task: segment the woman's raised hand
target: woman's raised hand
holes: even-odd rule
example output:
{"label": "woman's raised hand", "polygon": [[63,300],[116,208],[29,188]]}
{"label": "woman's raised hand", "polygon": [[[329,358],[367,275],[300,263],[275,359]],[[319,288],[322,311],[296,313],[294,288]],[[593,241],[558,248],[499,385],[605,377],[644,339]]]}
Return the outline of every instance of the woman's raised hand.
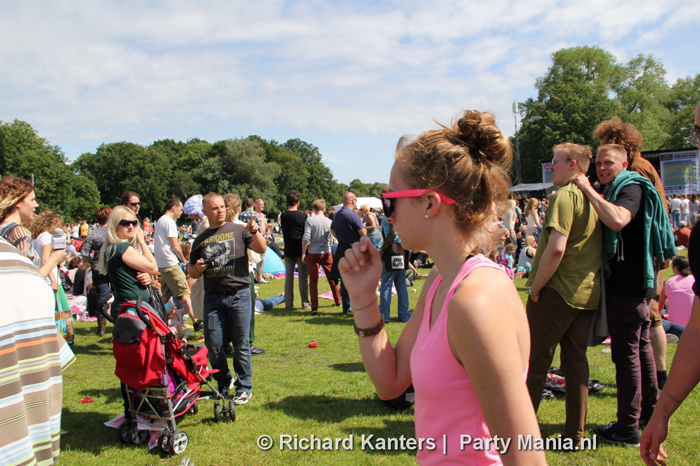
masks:
{"label": "woman's raised hand", "polygon": [[361,299],[366,295],[371,294],[374,298],[382,267],[382,261],[380,253],[374,247],[369,237],[363,236],[360,241],[353,244],[351,248],[346,251],[345,256],[339,261],[339,269],[343,283],[350,296],[351,300],[357,298]]}

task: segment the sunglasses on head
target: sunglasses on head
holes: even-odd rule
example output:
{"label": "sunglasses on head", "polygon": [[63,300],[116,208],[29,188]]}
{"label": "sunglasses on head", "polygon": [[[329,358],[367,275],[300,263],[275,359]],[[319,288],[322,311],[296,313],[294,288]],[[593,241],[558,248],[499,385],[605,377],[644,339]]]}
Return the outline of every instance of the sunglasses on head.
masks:
{"label": "sunglasses on head", "polygon": [[119,223],[119,225],[125,227],[129,226],[136,227],[138,224],[138,220],[121,220]]}
{"label": "sunglasses on head", "polygon": [[393,215],[394,205],[394,201],[391,199],[400,198],[412,198],[419,197],[429,192],[432,192],[438,195],[443,202],[450,205],[455,203],[455,200],[434,190],[426,189],[414,189],[410,190],[396,191],[381,194],[384,211],[386,217],[390,217]]}

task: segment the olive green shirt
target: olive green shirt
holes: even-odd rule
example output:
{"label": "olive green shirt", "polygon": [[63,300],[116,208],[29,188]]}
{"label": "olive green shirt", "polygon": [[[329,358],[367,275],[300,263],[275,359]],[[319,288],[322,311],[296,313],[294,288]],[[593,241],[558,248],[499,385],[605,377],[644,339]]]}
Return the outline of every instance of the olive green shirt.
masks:
{"label": "olive green shirt", "polygon": [[602,252],[602,229],[598,220],[598,215],[582,191],[574,184],[569,182],[552,196],[544,221],[543,228],[527,286],[531,286],[534,281],[541,257],[546,248],[551,230],[556,230],[568,238],[564,255],[557,270],[545,286],[552,288],[558,292],[567,304],[574,308],[583,309],[598,309],[600,297],[600,272]]}

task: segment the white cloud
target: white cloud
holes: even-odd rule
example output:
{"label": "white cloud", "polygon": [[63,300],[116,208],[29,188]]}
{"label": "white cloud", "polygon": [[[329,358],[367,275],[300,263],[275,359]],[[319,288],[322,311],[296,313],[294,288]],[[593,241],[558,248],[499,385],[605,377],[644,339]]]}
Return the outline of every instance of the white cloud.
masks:
{"label": "white cloud", "polygon": [[[350,147],[364,147],[370,156],[393,146],[398,135],[433,127],[432,118],[448,121],[467,106],[492,110],[500,117],[506,134],[512,134],[511,103],[535,95],[534,81],[549,68],[551,53],[563,47],[600,43],[624,62],[639,53],[654,53],[661,58],[675,35],[694,35],[692,18],[700,15],[700,5],[681,4],[678,0],[608,1],[454,1],[367,3],[285,2],[280,0],[260,2],[190,1],[116,2],[79,0],[78,2],[16,2],[0,5],[0,41],[11,46],[0,48],[1,120],[25,119],[50,141],[68,149],[72,158],[104,141],[127,140],[146,144],[167,137],[219,139],[250,134],[319,137],[333,153],[323,154],[330,162],[351,152]],[[680,75],[688,65],[669,61],[666,68]],[[347,177],[336,174],[344,182],[361,175]],[[325,143],[335,137],[339,143]]]}

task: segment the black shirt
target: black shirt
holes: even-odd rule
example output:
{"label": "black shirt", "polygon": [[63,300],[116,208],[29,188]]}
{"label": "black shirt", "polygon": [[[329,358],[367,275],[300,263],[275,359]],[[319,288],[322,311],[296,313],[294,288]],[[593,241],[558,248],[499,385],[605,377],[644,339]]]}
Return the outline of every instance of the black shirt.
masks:
{"label": "black shirt", "polygon": [[695,278],[695,282],[693,286],[693,290],[696,296],[700,297],[700,221],[695,223],[690,236],[688,251],[688,256],[689,263],[692,273]]}
{"label": "black shirt", "polygon": [[606,282],[606,293],[611,296],[630,297],[652,297],[656,295],[656,288],[643,289],[644,277],[644,226],[643,191],[639,185],[630,185],[622,189],[613,204],[623,207],[631,212],[633,220],[620,231],[622,237],[617,246],[617,252],[607,258],[607,262],[610,268],[610,274]]}
{"label": "black shirt", "polygon": [[207,261],[211,261],[203,274],[205,291],[209,293],[220,293],[234,290],[240,287],[250,285],[249,270],[249,264],[247,250],[252,241],[252,234],[241,225],[228,222],[219,227],[207,229],[198,236],[193,244],[189,263],[193,265],[201,258]]}
{"label": "black shirt", "polygon": [[300,258],[302,255],[302,238],[307,217],[305,213],[298,210],[287,210],[281,214],[280,218],[281,226],[284,238],[284,256],[291,258]]}

